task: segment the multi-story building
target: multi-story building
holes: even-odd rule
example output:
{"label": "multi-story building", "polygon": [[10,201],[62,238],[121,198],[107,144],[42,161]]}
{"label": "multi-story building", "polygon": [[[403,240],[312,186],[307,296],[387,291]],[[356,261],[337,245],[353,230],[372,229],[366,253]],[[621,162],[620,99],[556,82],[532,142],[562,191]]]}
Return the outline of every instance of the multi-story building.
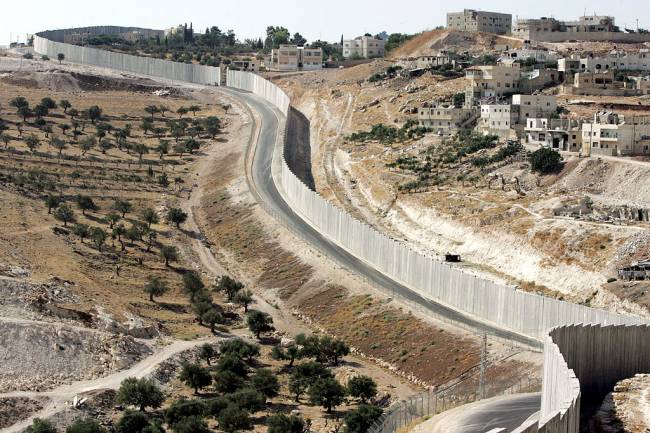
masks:
{"label": "multi-story building", "polygon": [[582,124],[583,155],[610,155],[615,156],[638,155],[645,155],[650,154],[650,117],[628,117],[608,112],[595,114],[592,122]]}
{"label": "multi-story building", "polygon": [[477,105],[482,99],[489,98],[499,98],[519,92],[521,77],[521,71],[519,63],[515,62],[504,62],[496,65],[471,67],[466,70],[466,78],[468,82],[466,89],[466,105]]}
{"label": "multi-story building", "polygon": [[367,36],[363,36],[350,40],[343,40],[342,55],[346,58],[357,57],[369,59],[370,58],[383,57],[385,53],[385,41],[381,39],[378,39]]}
{"label": "multi-story building", "polygon": [[[599,57],[595,57],[591,56],[578,59],[574,57],[569,60],[577,61],[579,61],[577,68],[577,72],[599,72],[611,70],[623,70],[650,71],[650,50],[646,49],[642,49],[637,53],[627,53],[624,51],[616,51],[607,56]],[[566,62],[562,66],[566,69]]]}
{"label": "multi-story building", "polygon": [[628,79],[632,84],[633,89],[637,91],[641,95],[650,95],[650,76],[645,77],[628,77]]}
{"label": "multi-story building", "polygon": [[471,107],[456,107],[451,104],[434,104],[428,107],[421,107],[418,111],[418,117],[419,125],[423,127],[432,128],[434,132],[440,135],[452,135],[456,133],[463,127],[475,120],[478,114],[476,109]]}
{"label": "multi-story building", "polygon": [[510,49],[506,51],[506,57],[510,59],[515,60],[525,61],[531,59],[538,63],[549,63],[558,61],[559,57],[557,52],[541,48],[534,48],[526,48],[514,49]]}
{"label": "multi-story building", "polygon": [[516,132],[514,128],[518,121],[518,114],[517,110],[513,110],[512,104],[482,104],[480,110],[480,120],[478,126],[478,130],[484,134],[491,134],[496,135],[503,139],[516,138]]}
{"label": "multi-story building", "polygon": [[268,60],[268,69],[275,71],[288,71],[311,70],[317,70],[322,68],[322,48],[311,48],[299,47],[295,45],[281,45],[276,49],[272,49],[271,54]]}
{"label": "multi-story building", "polygon": [[532,95],[517,94],[512,96],[512,105],[515,110],[518,111],[518,124],[525,125],[529,118],[545,117],[549,115],[557,113],[557,106],[556,97],[551,95],[536,94]]}
{"label": "multi-story building", "polygon": [[483,32],[503,35],[510,34],[512,26],[512,15],[500,13],[483,11],[478,11],[469,9],[465,9],[461,12],[457,12],[447,13],[447,28],[457,30],[473,32]]}
{"label": "multi-story building", "polygon": [[582,124],[581,120],[552,118],[529,118],[526,123],[524,134],[526,143],[550,148],[559,151],[580,152],[582,149]]}

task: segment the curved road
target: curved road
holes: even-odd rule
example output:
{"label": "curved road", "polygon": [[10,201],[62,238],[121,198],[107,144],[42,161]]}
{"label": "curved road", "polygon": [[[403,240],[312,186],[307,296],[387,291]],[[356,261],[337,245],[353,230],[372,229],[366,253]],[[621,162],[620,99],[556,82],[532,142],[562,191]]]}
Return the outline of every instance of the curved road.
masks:
{"label": "curved road", "polygon": [[[252,150],[254,153],[251,174],[251,190],[258,195],[257,199],[286,224],[303,239],[347,269],[360,275],[388,293],[395,293],[407,300],[425,308],[434,315],[468,327],[479,333],[486,333],[504,339],[539,349],[543,346],[540,341],[487,323],[446,306],[427,299],[400,283],[380,272],[366,262],[353,255],[346,250],[323,235],[301,217],[287,204],[278,190],[272,178],[273,154],[276,146],[283,146],[278,139],[279,117],[283,116],[268,102],[250,93],[226,88],[221,88],[225,92],[242,100],[259,115],[261,122],[258,139]],[[281,148],[277,151],[282,152]]]}
{"label": "curved road", "polygon": [[485,433],[495,429],[504,429],[509,432],[517,428],[540,409],[541,397],[539,393],[532,394],[521,394],[489,399],[466,405],[447,411],[436,416],[416,427],[411,433]]}

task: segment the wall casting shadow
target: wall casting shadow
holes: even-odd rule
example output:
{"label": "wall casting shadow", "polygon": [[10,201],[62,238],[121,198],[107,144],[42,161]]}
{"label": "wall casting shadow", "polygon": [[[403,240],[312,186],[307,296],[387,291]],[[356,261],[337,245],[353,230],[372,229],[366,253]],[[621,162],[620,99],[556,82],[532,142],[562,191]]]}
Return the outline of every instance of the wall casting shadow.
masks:
{"label": "wall casting shadow", "polygon": [[310,125],[310,121],[304,114],[292,107],[290,107],[288,118],[287,139],[287,144],[284,150],[284,157],[289,167],[296,176],[312,191],[316,191],[311,166]]}

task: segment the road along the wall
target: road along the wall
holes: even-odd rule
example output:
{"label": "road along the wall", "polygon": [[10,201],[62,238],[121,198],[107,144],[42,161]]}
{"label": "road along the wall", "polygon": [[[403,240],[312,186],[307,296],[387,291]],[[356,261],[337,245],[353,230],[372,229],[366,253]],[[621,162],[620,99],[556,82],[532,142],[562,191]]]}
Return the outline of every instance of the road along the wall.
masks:
{"label": "road along the wall", "polygon": [[[155,77],[204,85],[220,85],[221,79],[221,73],[220,68],[194,64],[189,64],[113,52],[92,48],[63,43],[65,35],[79,33],[94,35],[116,33],[134,29],[119,27],[106,26],[104,27],[91,27],[79,29],[70,29],[39,32],[34,37],[34,49],[37,53],[46,55],[52,59],[57,59],[58,54],[63,54],[66,60],[71,62],[90,65]],[[156,32],[152,30],[137,29],[137,31]]]}

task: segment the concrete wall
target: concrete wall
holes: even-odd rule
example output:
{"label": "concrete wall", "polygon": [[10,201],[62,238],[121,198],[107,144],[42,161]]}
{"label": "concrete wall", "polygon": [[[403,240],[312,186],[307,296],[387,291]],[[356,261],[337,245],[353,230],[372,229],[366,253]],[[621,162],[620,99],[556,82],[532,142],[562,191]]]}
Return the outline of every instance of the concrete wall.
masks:
{"label": "concrete wall", "polygon": [[108,27],[89,27],[91,28],[60,30],[41,32],[34,36],[34,50],[40,54],[45,54],[54,60],[59,53],[65,54],[65,61],[96,66],[172,80],[207,85],[220,85],[220,68],[193,64],[188,64],[113,52],[92,48],[56,42],[64,37],[66,32],[79,31],[97,31],[97,34],[104,34],[110,29],[125,30],[134,28]]}
{"label": "concrete wall", "polygon": [[[641,317],[624,316],[523,292],[464,272],[447,264],[414,251],[407,245],[391,239],[336,207],[306,186],[291,170],[283,158],[280,175],[274,181],[284,193],[284,197],[295,212],[330,239],[354,255],[364,260],[386,275],[410,288],[421,295],[503,328],[509,329],[542,341],[549,329],[567,324],[580,323],[609,324],[630,324],[645,323]],[[227,77],[228,86],[250,91],[259,95],[287,114],[290,102],[288,96],[278,87],[259,76],[245,72],[229,71]]]}
{"label": "concrete wall", "polygon": [[[561,42],[573,40],[578,41],[585,41],[625,43],[641,43],[650,41],[650,35],[646,34],[615,32],[529,32],[526,38],[532,41],[549,42]],[[524,38],[526,32],[519,36]]]}
{"label": "concrete wall", "polygon": [[523,423],[515,433],[579,433],[580,402],[588,401],[599,404],[619,380],[631,377],[638,373],[650,373],[650,325],[627,326],[571,325],[552,329],[546,338],[544,349],[544,374],[542,390],[542,399],[539,423]]}

